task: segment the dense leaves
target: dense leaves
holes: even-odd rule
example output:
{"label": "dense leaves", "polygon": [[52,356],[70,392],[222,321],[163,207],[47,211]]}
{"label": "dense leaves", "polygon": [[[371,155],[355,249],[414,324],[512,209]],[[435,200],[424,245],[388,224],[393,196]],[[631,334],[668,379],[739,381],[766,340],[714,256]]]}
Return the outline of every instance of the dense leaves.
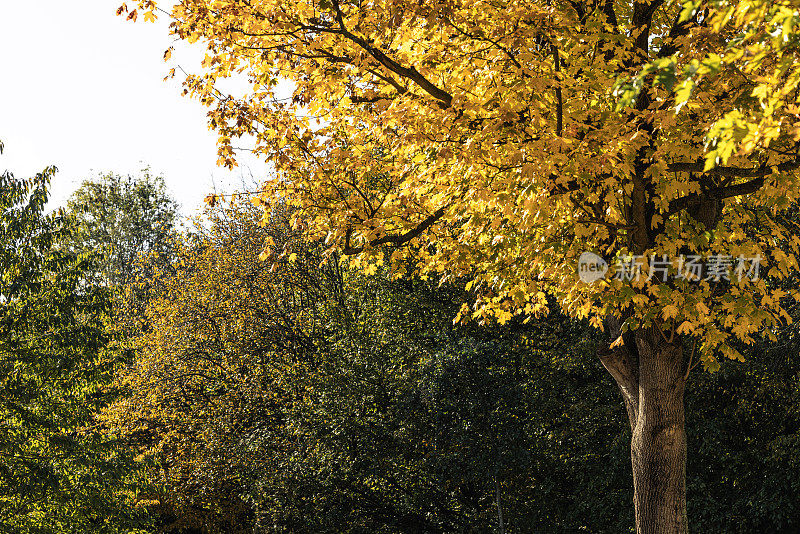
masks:
{"label": "dense leaves", "polygon": [[[208,220],[182,239],[167,262],[151,255],[151,296],[136,338],[109,345],[120,329],[109,327],[109,288],[85,285],[93,258],[74,254],[68,216],[43,213],[49,173],[22,182],[4,174],[4,242],[2,295],[3,432],[0,480],[4,532],[156,532],[169,527],[178,532],[497,532],[501,525],[509,532],[627,532],[631,523],[627,425],[608,376],[593,356],[598,343],[588,326],[554,314],[549,319],[485,327],[452,323],[466,295],[455,287],[417,279],[391,281],[383,268],[370,278],[327,261],[290,229],[288,213],[259,228],[260,213],[244,204],[210,210]],[[796,326],[775,332],[779,341],[744,349],[748,362],[713,375],[697,375],[688,383],[688,427],[694,436],[689,478],[690,516],[699,532],[790,532],[798,528],[797,483],[800,478],[800,381]],[[266,240],[292,253],[268,263],[257,259]],[[114,398],[107,384],[116,366],[118,399],[97,426],[96,412]],[[118,359],[133,358],[131,367],[118,368]]]}
{"label": "dense leaves", "polygon": [[114,359],[107,347],[109,340],[106,329],[110,308],[110,295],[105,288],[85,285],[86,275],[91,272],[91,257],[75,254],[67,245],[75,227],[62,212],[45,213],[49,182],[56,169],[49,168],[32,178],[20,181],[7,172],[0,176],[0,316],[0,502],[0,530],[7,532],[111,532],[129,518],[118,491],[125,488],[124,455],[96,426],[95,414],[106,401],[105,389],[114,374]]}
{"label": "dense leaves", "polygon": [[[84,186],[71,204],[83,233],[75,239],[67,220],[43,213],[48,172],[26,183],[3,176],[0,266],[0,410],[0,518],[7,530],[77,532],[115,529],[133,501],[157,530],[196,532],[626,532],[632,521],[638,534],[687,533],[685,423],[690,431],[689,515],[702,532],[792,532],[799,529],[800,430],[797,287],[800,120],[797,1],[759,0],[440,1],[364,0],[180,0],[169,11],[173,36],[206,48],[200,71],[185,76],[185,92],[209,107],[209,126],[219,134],[219,163],[236,165],[234,145],[246,142],[275,172],[246,207],[209,194],[210,216],[187,235],[173,236],[174,210],[158,180],[127,181],[113,175]],[[160,9],[153,0],[133,0],[116,11],[130,20],[154,21]],[[580,276],[584,253],[609,265],[594,282]],[[692,375],[695,365],[719,371],[721,356],[745,362],[713,374]],[[226,79],[239,76],[247,82],[235,96],[225,93]],[[613,402],[608,371],[624,397],[624,409]],[[109,321],[109,288],[123,296]],[[87,262],[96,250],[103,266],[93,271]],[[122,462],[134,450],[136,465]]]}
{"label": "dense leaves", "polygon": [[[142,356],[125,376],[126,397],[109,413],[110,422],[137,445],[149,465],[150,509],[172,526],[219,532],[497,532],[502,524],[508,532],[627,532],[631,523],[627,424],[606,372],[593,356],[597,342],[588,326],[560,316],[524,324],[516,319],[503,326],[454,325],[452,319],[464,298],[462,290],[417,279],[391,281],[384,270],[369,278],[355,271],[319,269],[319,255],[307,250],[283,217],[264,228],[256,227],[257,214],[243,206],[215,210],[204,237],[183,247],[176,273],[165,278],[168,291],[150,310],[153,329],[138,340]],[[697,455],[690,462],[691,517],[701,532],[791,531],[799,517],[792,492],[800,473],[794,459],[800,426],[797,349],[792,331],[781,332],[781,345],[760,344],[752,361],[714,375],[698,375],[688,385],[689,425]],[[274,265],[255,259],[266,236],[298,252]]]}
{"label": "dense leaves", "polygon": [[78,250],[84,252],[92,251],[97,255],[99,264],[95,270],[99,273],[95,283],[115,284],[139,282],[151,276],[146,272],[137,272],[144,264],[138,261],[139,255],[148,254],[163,258],[170,255],[178,217],[178,209],[176,203],[168,194],[162,177],[152,175],[149,169],[144,169],[139,177],[125,177],[112,173],[107,173],[92,180],[86,180],[68,201],[67,210],[76,218],[77,230],[71,244]]}
{"label": "dense leaves", "polygon": [[175,272],[162,272],[158,294],[147,310],[147,326],[133,345],[139,357],[120,378],[120,386],[129,394],[110,410],[109,419],[141,446],[142,460],[150,460],[163,482],[148,498],[168,515],[172,509],[178,513],[178,525],[214,525],[224,533],[245,529],[252,512],[241,493],[251,482],[250,472],[254,464],[281,457],[290,440],[284,414],[302,397],[303,382],[292,378],[309,363],[315,329],[319,329],[315,303],[335,293],[336,268],[316,268],[319,259],[306,247],[300,247],[276,269],[257,259],[267,237],[281,244],[292,236],[285,219],[277,219],[265,231],[256,224],[260,214],[251,206],[212,211],[207,230],[201,225],[177,250],[173,259]]}
{"label": "dense leaves", "polygon": [[[304,232],[357,257],[354,264],[384,261],[382,244],[420,244],[412,250],[394,250],[393,261],[413,258],[413,267],[446,280],[468,279],[478,298],[465,315],[507,321],[515,314],[541,311],[550,293],[570,315],[590,319],[598,328],[609,315],[617,316],[624,330],[655,329],[696,352],[708,368],[717,369],[719,355],[741,359],[736,340],[748,344],[786,318],[782,305],[787,292],[733,273],[738,259],[760,257],[763,272],[781,278],[797,267],[797,241],[774,216],[798,197],[795,40],[797,13],[795,4],[651,1],[645,2],[446,2],[262,0],[247,3],[207,0],[183,0],[171,9],[173,35],[207,47],[202,71],[185,79],[186,91],[210,107],[210,126],[220,133],[220,162],[234,165],[234,139],[254,139],[254,150],[275,165],[276,177],[266,183],[259,202],[269,209],[287,199],[301,211]],[[733,282],[718,284],[720,277],[682,278],[681,255],[732,257],[721,269]],[[588,249],[612,263],[609,276],[591,285],[578,280],[579,256]],[[239,74],[247,75],[250,90],[236,96],[225,93],[217,82]],[[638,256],[643,274],[631,280],[621,275],[626,256]],[[666,255],[671,281],[649,276],[656,259]],[[134,2],[151,17],[157,12],[156,1]],[[788,250],[774,249],[772,237],[789,239]],[[764,230],[755,236],[745,230],[754,223]]]}
{"label": "dense leaves", "polygon": [[[209,107],[209,126],[219,133],[220,164],[235,165],[234,140],[253,140],[253,152],[265,158],[276,170],[256,200],[268,220],[275,208],[295,207],[293,228],[327,245],[327,254],[345,253],[368,273],[387,263],[398,276],[409,270],[444,283],[463,283],[476,294],[462,308],[458,318],[504,323],[517,316],[536,317],[557,303],[564,313],[608,332],[597,354],[620,388],[630,423],[636,531],[640,534],[687,533],[684,386],[695,362],[718,371],[721,357],[743,360],[742,348],[764,335],[774,341],[776,328],[788,321],[787,300],[800,294],[765,280],[789,278],[799,267],[800,238],[781,219],[800,194],[800,163],[797,48],[797,2],[691,0],[495,1],[311,0],[181,0],[170,9],[172,35],[206,49],[200,71],[185,78],[185,91]],[[234,96],[221,90],[227,78],[245,75],[249,86]],[[158,8],[153,0],[135,1],[151,20]]]}
{"label": "dense leaves", "polygon": [[[166,277],[163,294],[148,311],[152,329],[138,339],[139,358],[122,379],[127,395],[108,412],[109,422],[141,447],[142,459],[151,463],[150,481],[162,487],[151,494],[152,509],[174,520],[172,527],[206,528],[213,532],[285,530],[299,532],[443,532],[497,527],[501,514],[505,525],[547,524],[555,512],[568,525],[577,521],[532,490],[529,475],[540,468],[542,479],[551,476],[547,451],[538,450],[566,429],[547,420],[564,407],[541,387],[559,373],[551,354],[566,362],[592,350],[591,344],[575,343],[582,331],[561,323],[490,330],[452,325],[463,295],[451,289],[438,289],[425,282],[389,282],[383,275],[370,279],[324,262],[289,230],[287,218],[274,220],[262,230],[255,224],[259,213],[240,207],[213,210],[209,230],[180,250],[176,274]],[[297,251],[274,266],[256,259],[266,237]],[[615,435],[623,419],[606,418],[610,426],[593,427],[588,434]]]}

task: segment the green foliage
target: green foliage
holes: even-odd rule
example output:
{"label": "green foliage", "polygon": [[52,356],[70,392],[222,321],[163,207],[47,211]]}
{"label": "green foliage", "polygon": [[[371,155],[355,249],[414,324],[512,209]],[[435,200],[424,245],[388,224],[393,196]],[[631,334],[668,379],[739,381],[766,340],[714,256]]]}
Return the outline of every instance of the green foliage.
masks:
{"label": "green foliage", "polygon": [[0,530],[4,532],[115,532],[119,522],[127,520],[114,495],[124,475],[118,448],[97,431],[94,414],[105,401],[105,386],[114,374],[113,360],[106,348],[108,341],[106,330],[110,301],[108,290],[84,283],[91,268],[91,257],[77,254],[64,244],[73,238],[74,225],[62,212],[45,213],[49,182],[56,169],[50,167],[33,178],[19,181],[6,171],[0,178],[0,361]]}
{"label": "green foliage", "polygon": [[135,272],[142,264],[136,260],[142,254],[151,254],[164,258],[171,254],[179,208],[167,191],[162,176],[154,176],[146,167],[138,177],[125,177],[109,172],[93,180],[86,180],[70,199],[67,208],[77,221],[78,230],[73,241],[74,246],[81,252],[93,251],[99,254],[98,282],[118,284],[148,277],[151,273]]}
{"label": "green foliage", "polygon": [[[491,329],[452,324],[465,294],[419,281],[389,281],[384,274],[372,278],[319,265],[320,258],[288,230],[288,219],[276,219],[263,230],[256,225],[257,214],[241,208],[214,211],[210,231],[179,250],[176,274],[166,276],[163,295],[153,302],[148,314],[153,329],[139,337],[137,362],[121,379],[127,394],[109,413],[110,424],[138,443],[149,466],[152,510],[183,528],[207,528],[211,533],[270,529],[299,532],[423,532],[494,529],[499,525],[498,494],[505,525],[524,530],[526,524],[563,525],[566,529],[598,524],[596,508],[583,505],[583,513],[575,513],[576,496],[567,476],[556,478],[552,473],[575,474],[604,491],[603,505],[613,510],[601,520],[616,527],[630,518],[613,507],[629,474],[627,462],[614,462],[624,422],[608,388],[597,380],[603,370],[589,356],[595,349],[582,330],[561,318],[527,325],[517,322]],[[277,248],[296,251],[272,264],[255,259],[267,239]],[[575,383],[573,408],[563,407],[564,386]],[[574,453],[575,469],[564,462],[568,447]],[[592,400],[604,396],[598,415]],[[587,470],[585,461],[603,459]],[[598,451],[595,442],[612,444]]]}
{"label": "green foliage", "polygon": [[[287,530],[311,532],[496,532],[499,528],[498,499],[505,527],[514,532],[573,530],[607,524],[613,532],[631,520],[614,505],[623,500],[630,467],[619,459],[624,419],[615,397],[598,378],[604,372],[592,358],[594,345],[583,328],[560,317],[525,325],[517,321],[494,329],[452,324],[465,293],[421,281],[389,281],[383,276],[368,278],[350,274],[332,337],[309,380],[311,395],[301,414],[294,414],[301,434],[310,438],[291,471],[296,487],[314,494],[287,500],[293,508],[273,509],[270,521],[284,519]],[[602,497],[587,506],[576,489],[594,487]]]}
{"label": "green foliage", "polygon": [[[140,354],[121,384],[127,395],[108,414],[113,429],[136,443],[148,470],[139,492],[159,519],[183,532],[397,532],[498,532],[500,523],[499,505],[508,532],[627,533],[632,523],[628,424],[611,379],[595,358],[597,340],[588,326],[558,315],[524,324],[518,317],[501,326],[453,325],[453,319],[467,295],[451,286],[411,279],[391,281],[384,270],[370,277],[326,263],[288,228],[288,215],[258,228],[257,213],[241,207],[214,210],[210,226],[179,249],[175,272],[165,273],[163,295],[150,304],[150,330],[135,341]],[[757,344],[745,363],[714,374],[692,374],[687,393],[687,426],[693,436],[689,483],[691,518],[699,532],[787,532],[796,529],[800,413],[799,362],[796,330],[780,332],[778,344]],[[256,260],[266,240],[274,249],[294,252],[270,262]]]}

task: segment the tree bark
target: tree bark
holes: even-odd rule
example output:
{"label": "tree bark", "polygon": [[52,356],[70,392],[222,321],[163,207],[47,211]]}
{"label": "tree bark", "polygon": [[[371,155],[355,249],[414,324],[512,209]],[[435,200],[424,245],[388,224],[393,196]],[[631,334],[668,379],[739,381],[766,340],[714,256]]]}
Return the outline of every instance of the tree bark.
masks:
{"label": "tree bark", "polygon": [[[683,401],[685,381],[682,346],[679,341],[669,342],[657,328],[638,330],[617,348],[600,351],[601,361],[615,379],[622,393],[632,431],[631,450],[634,490],[635,525],[637,534],[688,534],[685,481],[687,452]],[[613,321],[609,321],[612,337],[616,334]]]}

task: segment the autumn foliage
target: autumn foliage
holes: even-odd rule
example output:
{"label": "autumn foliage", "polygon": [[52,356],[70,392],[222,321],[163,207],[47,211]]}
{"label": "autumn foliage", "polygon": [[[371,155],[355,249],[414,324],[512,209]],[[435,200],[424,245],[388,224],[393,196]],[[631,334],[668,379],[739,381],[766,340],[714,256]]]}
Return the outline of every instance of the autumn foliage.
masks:
{"label": "autumn foliage", "polygon": [[185,74],[183,93],[207,106],[209,128],[217,133],[219,165],[234,167],[242,147],[269,164],[270,174],[250,193],[208,193],[206,210],[187,231],[175,228],[180,215],[161,178],[108,175],[84,184],[61,211],[47,207],[51,168],[25,181],[5,172],[0,182],[0,532],[231,532],[619,532],[688,534],[690,521],[709,532],[798,532],[800,393],[797,383],[800,229],[800,5],[797,0],[511,0],[507,1],[295,0],[128,0],[116,12],[132,23],[168,17],[171,36],[206,52],[201,65],[172,67]]}
{"label": "autumn foliage", "polygon": [[[505,323],[517,315],[538,316],[549,307],[548,294],[570,316],[588,320],[609,337],[597,354],[621,390],[632,432],[632,457],[637,533],[687,532],[685,496],[686,441],[683,396],[689,374],[699,361],[709,370],[719,369],[719,356],[742,360],[741,345],[752,345],[759,334],[770,337],[789,316],[784,307],[791,292],[767,281],[787,279],[796,269],[800,239],[784,213],[798,199],[798,131],[797,6],[792,2],[746,1],[735,6],[713,0],[456,2],[262,0],[246,2],[185,0],[172,7],[171,31],[177,38],[205,46],[206,56],[199,70],[185,79],[185,91],[209,107],[209,125],[219,133],[220,164],[235,166],[234,140],[245,139],[276,170],[256,200],[267,220],[287,203],[294,209],[293,228],[370,271],[387,262],[401,275],[408,269],[444,282],[463,281],[476,294],[456,318]],[[612,265],[608,275],[590,283],[580,278],[578,263],[586,251],[600,256]],[[230,77],[246,78],[249,88],[236,96],[226,94],[219,83]],[[755,258],[766,276],[741,276],[744,262]],[[703,264],[700,276],[685,274],[686,256]],[[138,7],[152,18],[156,4],[139,0]]]}
{"label": "autumn foliage", "polygon": [[[417,269],[447,279],[470,277],[478,297],[469,315],[506,321],[516,313],[534,314],[544,308],[544,293],[552,293],[571,315],[590,318],[598,327],[608,314],[623,314],[623,330],[655,325],[672,340],[676,332],[696,347],[705,365],[716,369],[718,354],[739,358],[733,339],[751,343],[755,332],[767,332],[785,317],[780,307],[784,292],[745,278],[722,291],[709,281],[656,284],[644,277],[633,284],[611,278],[588,286],[577,279],[576,264],[582,251],[593,250],[611,261],[631,253],[646,259],[668,256],[676,273],[680,254],[765,258],[765,272],[780,278],[796,268],[796,241],[774,217],[797,197],[797,111],[792,99],[799,78],[791,56],[795,29],[792,7],[757,2],[719,8],[713,3],[645,2],[474,3],[338,2],[180,2],[171,13],[173,33],[179,38],[206,43],[208,52],[201,72],[186,79],[186,89],[210,107],[210,125],[220,132],[220,163],[234,165],[233,139],[253,138],[255,151],[276,166],[276,178],[268,182],[259,202],[268,208],[287,198],[305,222],[305,232],[349,253],[362,253],[357,262],[381,261],[383,244],[415,243]],[[252,88],[242,99],[218,92],[216,81],[242,73]],[[753,224],[766,225],[759,236],[746,231]],[[775,247],[775,239],[788,241],[789,247]],[[398,261],[407,253],[396,249],[393,260]]]}
{"label": "autumn foliage", "polygon": [[292,259],[271,265],[258,259],[266,237],[284,245],[292,235],[285,220],[276,219],[266,230],[257,225],[259,214],[253,207],[241,206],[211,211],[209,220],[178,246],[169,268],[162,270],[139,337],[127,343],[137,355],[133,365],[119,376],[119,387],[128,393],[106,412],[106,422],[138,448],[150,489],[141,495],[142,505],[177,515],[176,529],[213,524],[227,532],[240,532],[248,525],[252,510],[241,494],[251,486],[245,473],[266,455],[279,458],[290,441],[285,415],[303,398],[302,381],[293,378],[303,374],[312,356],[317,301],[328,297],[329,271],[316,269],[311,250],[298,248]]}

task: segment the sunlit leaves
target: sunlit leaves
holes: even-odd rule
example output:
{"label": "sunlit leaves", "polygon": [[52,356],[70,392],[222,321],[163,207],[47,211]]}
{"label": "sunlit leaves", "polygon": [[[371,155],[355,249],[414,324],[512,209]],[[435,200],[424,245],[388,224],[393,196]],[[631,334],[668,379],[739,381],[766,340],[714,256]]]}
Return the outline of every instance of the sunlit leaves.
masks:
{"label": "sunlit leaves", "polygon": [[[260,212],[240,198],[236,204],[213,207],[174,253],[170,267],[157,272],[149,282],[159,288],[144,311],[145,325],[129,343],[137,357],[118,377],[118,385],[126,394],[105,413],[106,422],[115,432],[130,438],[147,470],[146,487],[154,486],[151,504],[172,511],[184,521],[216,526],[224,532],[235,532],[247,523],[249,510],[240,498],[248,482],[232,474],[248,472],[267,450],[272,458],[288,445],[284,414],[303,398],[302,385],[292,377],[305,371],[313,356],[315,340],[312,335],[319,327],[319,301],[334,293],[334,270],[320,265],[320,259],[288,226],[288,213],[265,227],[259,226]],[[278,251],[261,262],[258,256],[268,239]]]}
{"label": "sunlit leaves", "polygon": [[[656,3],[651,13],[639,3],[614,3],[614,13],[581,9],[582,4],[530,1],[513,4],[411,4],[394,0],[355,3],[263,0],[247,3],[198,0],[178,4],[172,11],[174,36],[206,47],[203,65],[185,80],[185,92],[208,106],[210,126],[219,133],[219,164],[234,166],[237,140],[250,142],[254,153],[273,164],[274,173],[257,200],[268,218],[274,207],[287,203],[298,210],[297,230],[351,256],[352,266],[365,269],[386,257],[385,245],[404,245],[414,250],[392,250],[391,265],[397,276],[412,270],[441,280],[472,279],[476,299],[462,317],[505,322],[517,314],[539,314],[547,309],[539,294],[553,294],[563,309],[599,327],[607,314],[625,312],[637,328],[654,326],[698,340],[703,354],[730,354],[729,340],[750,341],[750,328],[731,330],[738,318],[749,317],[758,332],[768,332],[781,309],[760,305],[759,297],[734,307],[718,286],[700,283],[607,280],[587,286],[577,277],[577,262],[583,251],[595,251],[611,262],[622,256],[759,254],[766,259],[765,272],[783,276],[795,265],[796,245],[789,245],[784,266],[768,252],[789,244],[768,236],[777,227],[767,215],[798,200],[796,166],[799,110],[794,100],[800,72],[794,60],[796,9],[759,0],[732,5],[712,2]],[[235,96],[224,92],[225,78],[247,78],[249,89]],[[742,294],[766,295],[766,285],[745,281],[735,287]],[[710,313],[699,314],[696,303],[704,303]]]}
{"label": "sunlit leaves", "polygon": [[94,419],[104,402],[114,363],[114,354],[108,349],[109,337],[107,330],[111,302],[108,288],[87,283],[95,266],[93,255],[76,253],[69,245],[77,232],[71,218],[62,210],[46,213],[50,179],[55,171],[52,167],[29,179],[16,179],[9,173],[0,174],[0,314],[0,460],[0,524],[9,532],[76,533],[92,530],[107,533],[120,531],[119,515],[125,516],[125,506],[117,507],[115,492],[122,487],[120,480],[126,476],[117,445],[98,432]]}

